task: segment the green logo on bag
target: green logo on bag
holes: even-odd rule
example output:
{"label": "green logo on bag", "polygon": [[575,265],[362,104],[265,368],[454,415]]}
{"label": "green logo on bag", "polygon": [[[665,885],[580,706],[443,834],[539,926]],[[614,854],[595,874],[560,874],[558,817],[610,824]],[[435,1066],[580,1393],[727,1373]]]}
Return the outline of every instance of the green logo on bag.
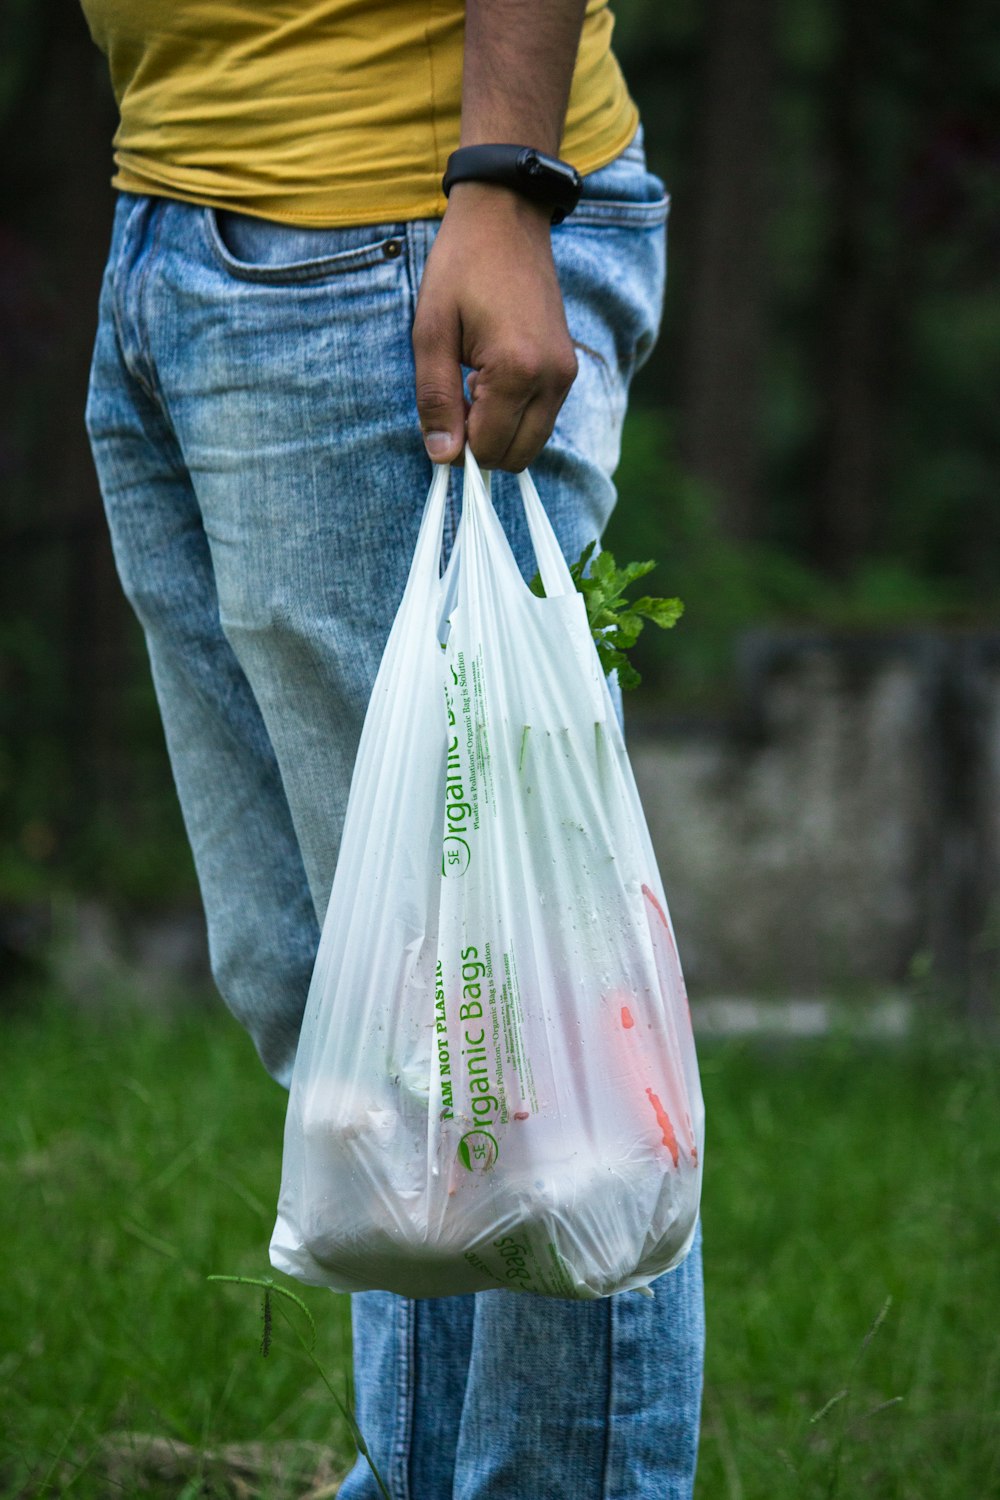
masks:
{"label": "green logo on bag", "polygon": [[477,1129],[466,1133],[459,1141],[458,1156],[464,1166],[471,1171],[485,1172],[495,1164],[498,1154],[498,1145],[494,1136],[485,1130]]}
{"label": "green logo on bag", "polygon": [[468,843],[462,838],[455,836],[449,836],[443,840],[442,875],[447,876],[460,876],[465,874],[469,866],[471,856]]}
{"label": "green logo on bag", "polygon": [[[443,841],[442,872],[444,876],[460,876],[466,874],[471,858],[470,847],[465,838],[469,831],[469,821],[473,813],[473,805],[467,798],[457,735],[448,741],[445,795],[445,833]],[[449,724],[455,722],[450,696],[446,690]]]}

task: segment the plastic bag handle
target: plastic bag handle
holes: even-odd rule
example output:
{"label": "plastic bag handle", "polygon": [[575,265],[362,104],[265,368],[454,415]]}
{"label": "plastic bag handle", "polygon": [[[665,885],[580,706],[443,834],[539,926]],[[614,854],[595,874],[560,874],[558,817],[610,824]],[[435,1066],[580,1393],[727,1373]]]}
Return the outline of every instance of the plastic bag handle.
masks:
{"label": "plastic bag handle", "polygon": [[429,606],[437,602],[440,591],[439,579],[446,505],[450,470],[447,464],[434,464],[431,482],[420,525],[403,597],[404,601],[410,604],[418,598]]}
{"label": "plastic bag handle", "polygon": [[530,535],[545,593],[550,598],[575,592],[575,586],[556,536],[529,472],[525,468],[517,477]]}
{"label": "plastic bag handle", "polygon": [[[524,469],[517,476],[533,549],[546,596],[550,598],[575,593],[575,586],[553,529],[529,472]],[[492,511],[489,482],[466,445],[465,461],[473,502],[487,507]]]}

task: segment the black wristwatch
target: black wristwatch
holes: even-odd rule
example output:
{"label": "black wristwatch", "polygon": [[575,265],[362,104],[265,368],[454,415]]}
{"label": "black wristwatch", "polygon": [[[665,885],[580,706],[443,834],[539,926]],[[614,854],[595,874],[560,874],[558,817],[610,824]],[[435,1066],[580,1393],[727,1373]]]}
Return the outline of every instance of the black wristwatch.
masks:
{"label": "black wristwatch", "polygon": [[533,201],[552,207],[552,224],[559,224],[577,205],[582,189],[581,175],[570,164],[545,154],[533,148],[509,144],[485,144],[460,148],[450,154],[442,183],[446,197],[456,183],[464,181],[488,182],[507,187]]}

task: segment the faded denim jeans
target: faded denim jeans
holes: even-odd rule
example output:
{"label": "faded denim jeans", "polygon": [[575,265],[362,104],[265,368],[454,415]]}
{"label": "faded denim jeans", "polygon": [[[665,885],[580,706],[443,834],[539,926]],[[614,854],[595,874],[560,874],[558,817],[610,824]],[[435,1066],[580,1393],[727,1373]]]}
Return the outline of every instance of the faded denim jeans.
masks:
{"label": "faded denim jeans", "polygon": [[[174,774],[206,908],[213,973],[227,1005],[252,1035],[266,1068],[286,1086],[332,878],[356,747],[374,675],[404,583],[431,473],[416,420],[411,328],[420,276],[439,224],[425,220],[340,229],[304,230],[167,199],[122,194],[117,202],[86,416],[121,581],[145,633]],[[633,1292],[588,1304],[505,1292],[415,1302],[377,1291],[353,1298],[357,1416],[395,1500],[686,1500],[692,1490],[698,1436],[704,1333],[699,1237],[684,1265],[655,1282],[652,1299]],[[615,162],[586,178],[582,205],[552,236],[580,372],[533,473],[567,558],[601,534],[609,516],[629,379],[657,335],[665,270],[667,199],[636,140]],[[496,475],[493,498],[527,576],[534,568],[515,481]],[[344,1483],[341,1500],[376,1500],[378,1490],[362,1461]],[[454,474],[446,546],[454,533],[459,492]]]}

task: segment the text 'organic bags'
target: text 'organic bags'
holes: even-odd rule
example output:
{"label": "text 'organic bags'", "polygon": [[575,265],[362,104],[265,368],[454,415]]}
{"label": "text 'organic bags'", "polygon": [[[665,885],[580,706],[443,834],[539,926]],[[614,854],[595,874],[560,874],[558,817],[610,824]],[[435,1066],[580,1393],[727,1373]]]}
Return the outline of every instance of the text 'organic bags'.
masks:
{"label": "text 'organic bags'", "polygon": [[409,1296],[450,1295],[497,1287],[585,1299],[645,1285],[684,1258],[695,1229],[702,1171],[703,1109],[687,1001],[666,903],[611,696],[599,666],[584,609],[529,476],[519,480],[547,598],[534,597],[523,581],[479,471],[467,455],[460,530],[444,577],[439,570],[448,470],[436,468],[405,593],[386,648],[362,735],[340,856],[297,1054],[287,1116],[279,1215],[270,1247],[273,1265],[303,1280],[349,1291],[382,1287]]}

